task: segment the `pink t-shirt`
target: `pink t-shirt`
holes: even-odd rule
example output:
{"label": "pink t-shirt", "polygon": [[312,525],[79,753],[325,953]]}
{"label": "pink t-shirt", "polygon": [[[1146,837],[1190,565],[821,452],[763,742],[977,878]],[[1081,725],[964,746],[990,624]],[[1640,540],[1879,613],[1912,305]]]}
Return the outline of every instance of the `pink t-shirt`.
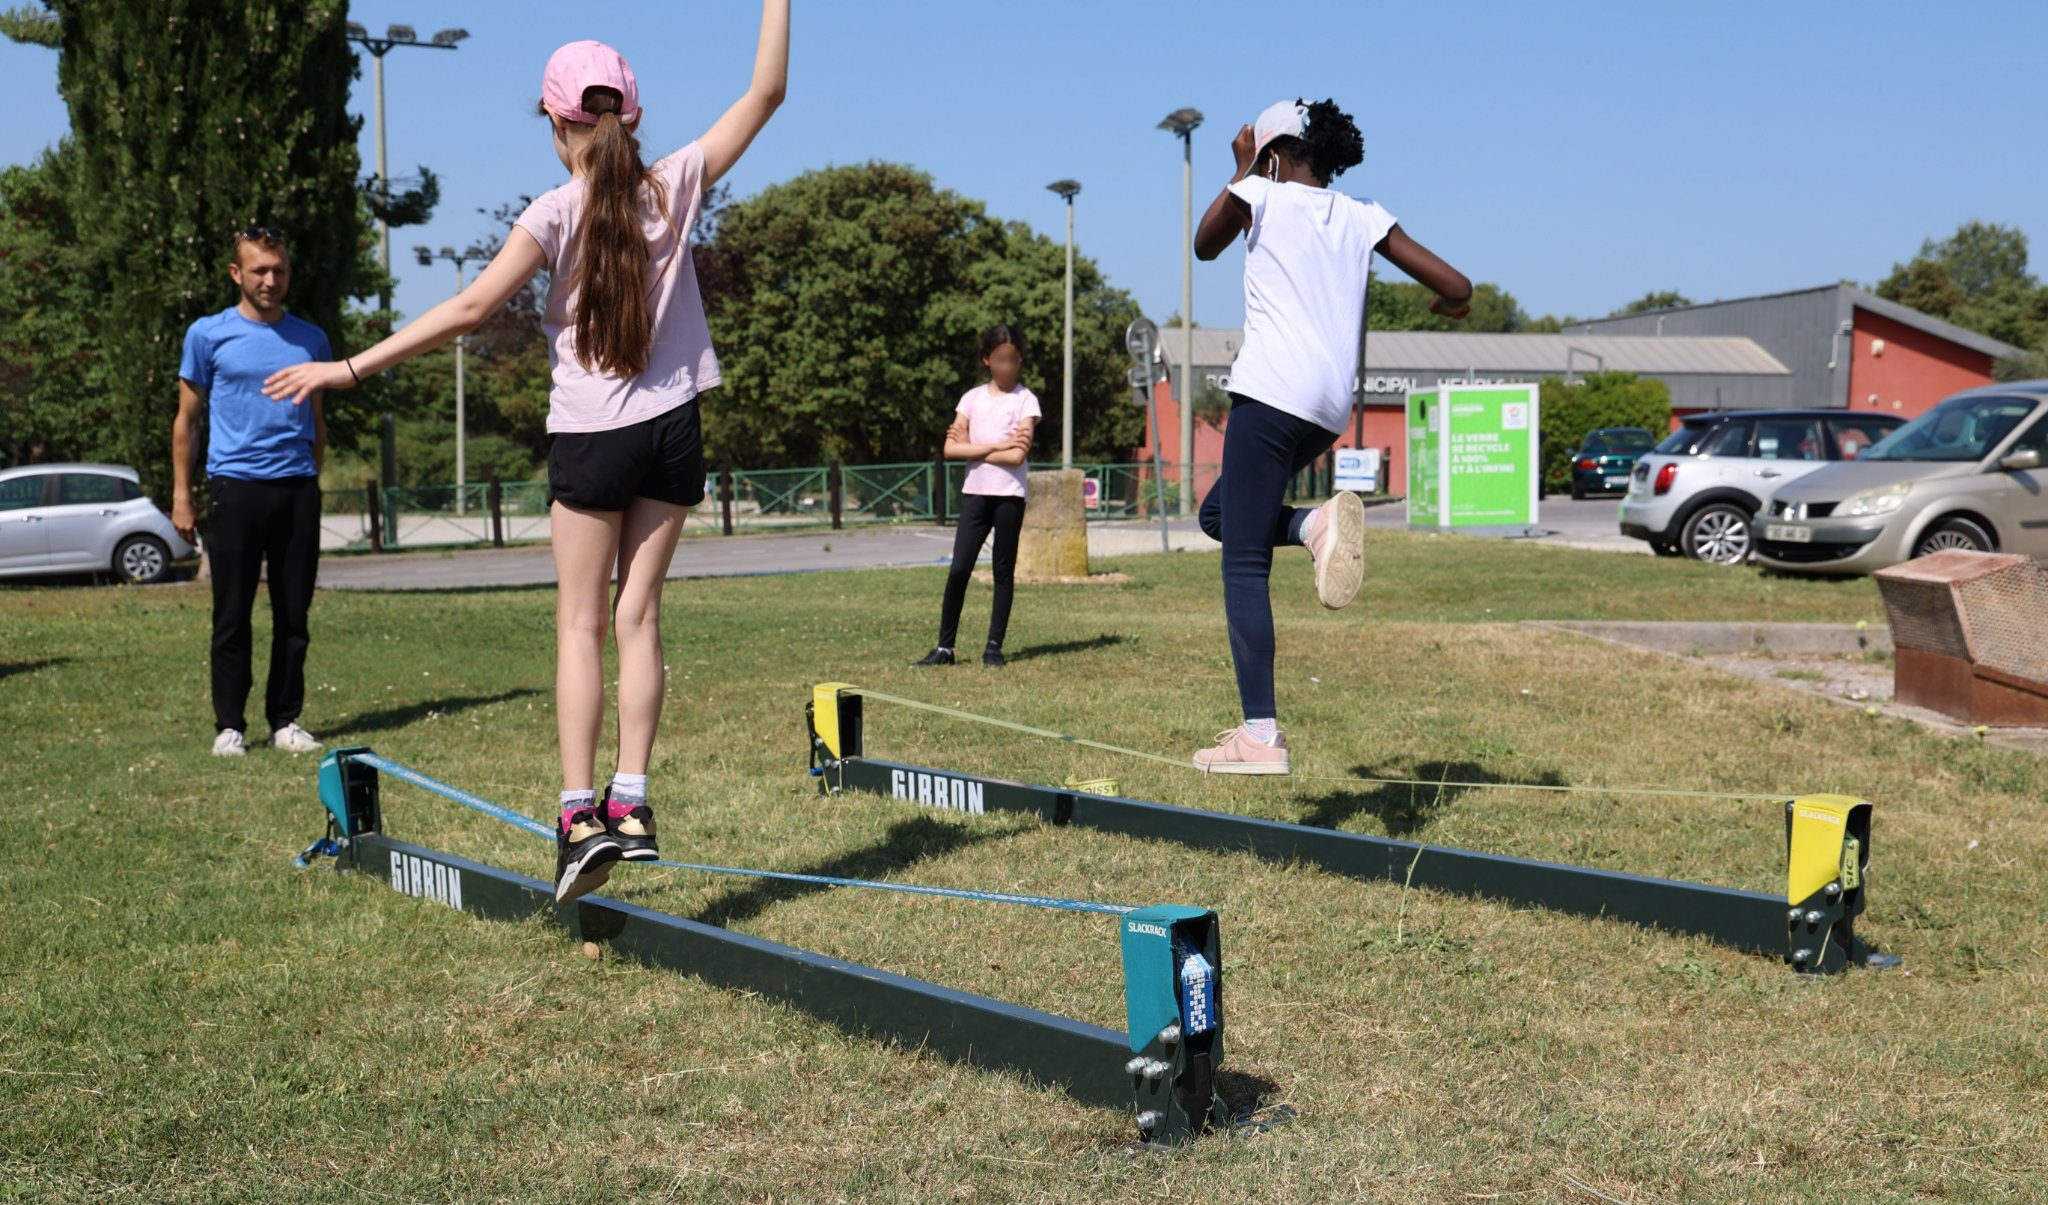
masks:
{"label": "pink t-shirt", "polygon": [[[967,391],[956,406],[956,413],[968,419],[966,442],[980,444],[999,444],[1015,433],[1026,420],[1042,417],[1040,407],[1035,394],[1020,384],[1009,393],[998,392],[992,384],[984,384]],[[1026,469],[1022,466],[1003,466],[978,460],[972,462],[962,487],[964,493],[997,496],[1026,497],[1028,490]]]}
{"label": "pink t-shirt", "polygon": [[691,401],[699,392],[721,383],[691,255],[688,237],[702,207],[704,161],[700,146],[693,142],[654,164],[651,171],[664,187],[665,212],[656,208],[649,190],[642,190],[641,219],[649,250],[647,293],[652,319],[652,340],[646,369],[634,378],[617,378],[584,367],[575,354],[573,274],[577,265],[577,225],[584,206],[585,182],[579,177],[535,199],[514,223],[538,241],[553,277],[542,322],[548,340],[552,382],[547,430],[552,433],[605,431],[635,424]]}

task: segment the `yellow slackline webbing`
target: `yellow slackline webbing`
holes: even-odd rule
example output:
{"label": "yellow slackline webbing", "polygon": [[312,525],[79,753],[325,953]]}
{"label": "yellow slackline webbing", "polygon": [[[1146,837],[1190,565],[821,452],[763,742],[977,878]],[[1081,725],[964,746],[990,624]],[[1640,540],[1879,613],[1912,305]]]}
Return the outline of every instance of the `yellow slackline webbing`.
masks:
{"label": "yellow slackline webbing", "polygon": [[[1294,781],[1367,783],[1374,785],[1474,789],[1488,789],[1714,799],[1786,801],[1796,797],[1788,793],[1700,791],[1664,788],[1563,784],[1535,784],[1384,777],[1356,775],[1288,775]],[[867,698],[963,720],[1186,769],[1195,768],[1190,760],[1165,756],[1080,737],[856,686],[849,690]],[[1085,790],[1114,780],[1097,780],[1087,783],[1069,783],[1073,789]]]}

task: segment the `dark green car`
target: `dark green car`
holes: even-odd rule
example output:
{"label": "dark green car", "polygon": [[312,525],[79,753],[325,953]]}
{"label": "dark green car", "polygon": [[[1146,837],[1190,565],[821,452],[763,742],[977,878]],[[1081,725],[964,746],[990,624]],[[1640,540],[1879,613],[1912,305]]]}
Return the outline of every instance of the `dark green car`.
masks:
{"label": "dark green car", "polygon": [[1597,428],[1587,434],[1580,448],[1572,454],[1570,461],[1570,494],[1575,499],[1583,499],[1593,493],[1625,493],[1628,488],[1629,476],[1638,458],[1655,447],[1656,439],[1646,430],[1634,427]]}

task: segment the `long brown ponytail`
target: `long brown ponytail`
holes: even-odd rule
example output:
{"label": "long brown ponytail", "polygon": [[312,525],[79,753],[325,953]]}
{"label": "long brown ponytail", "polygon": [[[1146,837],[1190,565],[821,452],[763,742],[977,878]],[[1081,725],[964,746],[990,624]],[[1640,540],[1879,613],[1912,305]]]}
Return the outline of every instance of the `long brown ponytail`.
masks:
{"label": "long brown ponytail", "polygon": [[571,283],[576,299],[574,326],[576,356],[585,368],[615,377],[633,377],[646,369],[652,340],[652,317],[647,303],[648,245],[640,220],[639,200],[642,183],[651,189],[656,210],[667,209],[661,186],[642,163],[637,137],[618,117],[622,96],[610,88],[595,87],[584,90],[583,110],[598,116],[582,156],[586,201],[578,238],[577,266]]}

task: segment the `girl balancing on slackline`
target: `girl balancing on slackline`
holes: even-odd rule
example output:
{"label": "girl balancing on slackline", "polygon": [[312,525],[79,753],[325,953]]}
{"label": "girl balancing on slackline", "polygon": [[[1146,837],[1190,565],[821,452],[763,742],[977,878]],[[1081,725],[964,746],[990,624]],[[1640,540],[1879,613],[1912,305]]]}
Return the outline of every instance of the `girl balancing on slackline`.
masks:
{"label": "girl balancing on slackline", "polygon": [[990,379],[963,394],[944,439],[944,458],[972,462],[963,484],[951,567],[944,593],[938,645],[913,665],[921,667],[951,665],[966,588],[985,540],[993,532],[992,568],[994,593],[988,637],[982,657],[983,666],[997,669],[1007,664],[1002,649],[1013,599],[1013,577],[1028,489],[1028,476],[1024,467],[1041,410],[1035,395],[1019,381],[1024,355],[1024,337],[1011,326],[998,323],[983,334],[979,357]]}
{"label": "girl balancing on slackline", "polygon": [[1283,544],[1305,545],[1313,558],[1317,596],[1325,608],[1348,606],[1363,581],[1364,511],[1356,495],[1343,491],[1313,511],[1284,505],[1287,481],[1331,448],[1349,418],[1372,254],[1377,251],[1437,294],[1430,310],[1452,320],[1464,318],[1472,290],[1468,279],[1411,239],[1381,205],[1330,190],[1330,181],[1363,159],[1363,138],[1351,118],[1327,101],[1275,103],[1232,140],[1237,172],[1206,210],[1195,236],[1195,255],[1212,261],[1243,233],[1246,239],[1244,336],[1229,377],[1231,400],[1219,478],[1199,510],[1202,530],[1222,543],[1224,603],[1244,722],[1192,756],[1196,767],[1212,773],[1288,774],[1289,744],[1277,725],[1274,680],[1274,635],[1269,588],[1273,549]]}
{"label": "girl balancing on slackline", "polygon": [[[503,247],[472,285],[376,345],[346,361],[298,365],[269,377],[266,394],[299,403],[315,390],[342,390],[476,328],[544,268],[552,281],[543,322],[551,364],[549,477],[553,553],[557,570],[557,717],[563,789],[557,835],[556,899],[571,900],[603,884],[617,861],[659,857],[646,777],[663,703],[664,665],[659,621],[662,590],[687,510],[704,498],[705,471],[696,398],[721,381],[690,253],[689,236],[707,190],[729,172],[781,103],[787,83],[790,0],[766,0],[749,89],[703,135],[650,166],[643,165],[636,131],[642,117],[635,76],[618,51],[594,40],[569,43],[553,53],[544,70],[540,104],[569,181],[536,199],[517,220]],[[594,767],[604,708],[603,649],[608,622],[619,651],[617,773],[600,800],[594,788]]]}

